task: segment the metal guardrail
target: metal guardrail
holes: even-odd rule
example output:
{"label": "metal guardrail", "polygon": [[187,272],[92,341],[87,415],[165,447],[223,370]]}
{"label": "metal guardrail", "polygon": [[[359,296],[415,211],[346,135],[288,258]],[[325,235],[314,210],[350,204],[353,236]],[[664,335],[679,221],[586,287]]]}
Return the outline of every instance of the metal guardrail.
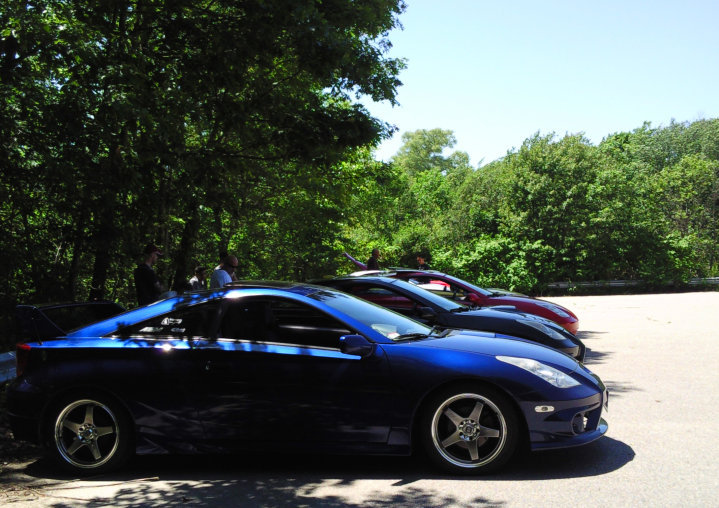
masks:
{"label": "metal guardrail", "polygon": [[[606,280],[604,281],[578,282],[555,282],[547,284],[549,288],[557,289],[580,288],[594,288],[617,287],[631,287],[643,285],[646,282],[639,280]],[[719,277],[713,277],[709,278],[693,278],[685,283],[692,286],[711,285],[719,285]],[[673,285],[673,282],[667,282],[666,285]]]}
{"label": "metal guardrail", "polygon": [[711,278],[695,278],[691,279],[688,283],[690,285],[719,285],[719,277],[713,277]]}

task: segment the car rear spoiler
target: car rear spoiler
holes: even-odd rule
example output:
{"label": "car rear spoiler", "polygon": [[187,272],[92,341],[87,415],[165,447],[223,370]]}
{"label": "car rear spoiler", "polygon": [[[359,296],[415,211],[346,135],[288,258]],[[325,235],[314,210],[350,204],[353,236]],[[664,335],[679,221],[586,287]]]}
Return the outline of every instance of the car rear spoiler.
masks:
{"label": "car rear spoiler", "polygon": [[49,319],[39,308],[29,305],[18,305],[15,310],[15,314],[22,340],[22,342],[39,342],[60,336],[65,335],[65,332]]}
{"label": "car rear spoiler", "polygon": [[15,315],[18,327],[20,342],[40,342],[62,336],[73,330],[100,320],[108,318],[126,311],[123,307],[113,302],[107,301],[93,301],[89,302],[75,302],[42,306],[28,305],[17,305],[15,309]]}

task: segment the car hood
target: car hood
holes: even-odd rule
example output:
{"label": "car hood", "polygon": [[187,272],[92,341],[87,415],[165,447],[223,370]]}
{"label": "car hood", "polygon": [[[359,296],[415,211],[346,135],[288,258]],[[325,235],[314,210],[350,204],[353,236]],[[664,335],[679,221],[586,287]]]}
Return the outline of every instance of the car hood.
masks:
{"label": "car hood", "polygon": [[493,293],[490,297],[493,304],[512,305],[517,306],[536,305],[541,306],[548,310],[554,307],[558,308],[572,316],[577,317],[569,309],[553,302],[527,296]]}
{"label": "car hood", "polygon": [[555,327],[558,326],[554,322],[538,315],[527,313],[514,307],[509,308],[496,309],[492,307],[484,307],[476,309],[463,311],[454,313],[456,319],[462,319],[473,320],[479,318],[490,318],[502,320],[513,320],[520,319],[536,321]]}
{"label": "car hood", "polygon": [[528,298],[532,298],[525,294],[512,291],[498,288],[483,288],[492,293],[492,296],[514,296]]}
{"label": "car hood", "polygon": [[533,359],[545,363],[561,367],[567,371],[572,372],[576,371],[580,365],[577,361],[565,354],[548,347],[522,339],[483,332],[474,332],[467,330],[454,330],[443,337],[431,337],[414,344],[423,347],[450,350],[494,356],[508,356]]}

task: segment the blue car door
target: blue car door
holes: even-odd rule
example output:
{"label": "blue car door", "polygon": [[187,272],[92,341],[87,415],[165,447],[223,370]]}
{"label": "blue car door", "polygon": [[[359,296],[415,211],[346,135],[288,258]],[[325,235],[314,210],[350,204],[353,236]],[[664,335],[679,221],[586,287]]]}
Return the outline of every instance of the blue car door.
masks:
{"label": "blue car door", "polygon": [[316,449],[324,444],[382,444],[387,442],[391,423],[393,402],[396,395],[390,380],[388,361],[382,349],[377,347],[373,355],[363,358],[342,353],[339,349],[339,337],[352,333],[342,322],[310,305],[289,299],[264,297],[260,299],[241,298],[226,301],[217,340],[198,349],[202,363],[204,396],[200,397],[198,410],[204,425],[208,443],[226,447],[233,442],[242,447],[264,447],[268,445],[303,446],[309,443]]}

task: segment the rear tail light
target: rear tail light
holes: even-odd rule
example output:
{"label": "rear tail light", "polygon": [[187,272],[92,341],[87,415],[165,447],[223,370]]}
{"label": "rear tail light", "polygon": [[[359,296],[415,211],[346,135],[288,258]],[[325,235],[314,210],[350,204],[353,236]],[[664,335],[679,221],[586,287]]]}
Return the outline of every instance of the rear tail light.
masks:
{"label": "rear tail light", "polygon": [[22,343],[16,345],[16,375],[17,377],[21,376],[26,369],[29,361],[30,355],[31,346],[27,344]]}

